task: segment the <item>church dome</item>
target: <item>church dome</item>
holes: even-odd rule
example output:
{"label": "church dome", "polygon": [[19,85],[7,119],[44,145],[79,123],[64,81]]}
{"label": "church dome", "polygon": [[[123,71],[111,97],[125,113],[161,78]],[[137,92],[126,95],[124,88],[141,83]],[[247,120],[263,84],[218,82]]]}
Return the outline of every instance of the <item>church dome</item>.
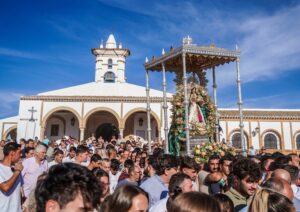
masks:
{"label": "church dome", "polygon": [[116,42],[115,38],[113,34],[110,34],[106,42],[106,48],[113,49],[111,48],[116,48]]}

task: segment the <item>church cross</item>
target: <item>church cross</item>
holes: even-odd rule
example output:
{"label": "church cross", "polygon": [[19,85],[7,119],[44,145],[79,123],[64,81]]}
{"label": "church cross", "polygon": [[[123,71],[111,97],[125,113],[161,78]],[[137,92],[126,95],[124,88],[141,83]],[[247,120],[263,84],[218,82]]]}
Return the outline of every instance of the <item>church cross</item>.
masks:
{"label": "church cross", "polygon": [[31,119],[30,117],[29,121],[34,122],[36,119],[33,118],[33,113],[38,111],[33,109],[35,108],[33,107],[29,110],[27,111],[31,112]]}
{"label": "church cross", "polygon": [[34,119],[33,115],[35,111],[36,112],[38,111],[33,108],[35,107],[33,107],[27,111],[31,112],[31,116],[30,119],[19,119],[22,120],[27,120],[31,122],[33,122],[37,120],[38,119]]}

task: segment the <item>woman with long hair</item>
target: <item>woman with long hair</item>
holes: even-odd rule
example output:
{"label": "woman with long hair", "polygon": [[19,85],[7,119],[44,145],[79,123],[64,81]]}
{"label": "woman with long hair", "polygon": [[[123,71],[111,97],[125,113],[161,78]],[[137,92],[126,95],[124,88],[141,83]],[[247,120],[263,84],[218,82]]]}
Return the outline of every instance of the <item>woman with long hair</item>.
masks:
{"label": "woman with long hair", "polygon": [[269,189],[263,188],[256,193],[251,203],[248,211],[251,212],[293,212],[297,211],[295,209],[292,201],[283,195],[273,190]]}
{"label": "woman with long hair", "polygon": [[128,185],[121,186],[117,189],[115,191],[112,195],[108,197],[101,206],[100,211],[101,212],[131,212],[136,211],[143,212],[147,212],[149,207],[149,198],[147,193],[142,189],[137,186],[126,184]]}
{"label": "woman with long hair", "polygon": [[183,193],[176,197],[174,201],[172,201],[170,208],[168,211],[171,212],[221,212],[219,204],[216,199],[204,193],[196,192],[186,192],[188,193]]}

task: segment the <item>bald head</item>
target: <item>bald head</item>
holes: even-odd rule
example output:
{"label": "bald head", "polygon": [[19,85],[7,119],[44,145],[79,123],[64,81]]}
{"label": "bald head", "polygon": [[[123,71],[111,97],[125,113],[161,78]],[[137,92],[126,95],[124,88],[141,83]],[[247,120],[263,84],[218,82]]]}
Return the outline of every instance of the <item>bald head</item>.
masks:
{"label": "bald head", "polygon": [[274,178],[282,179],[286,181],[290,184],[291,182],[291,177],[288,171],[287,171],[283,169],[277,169],[272,173],[271,177]]}
{"label": "bald head", "polygon": [[290,184],[285,180],[277,178],[271,178],[265,182],[262,186],[264,188],[268,188],[273,190],[279,193],[280,193],[288,198],[292,201],[293,201],[294,197],[293,191]]}
{"label": "bald head", "polygon": [[294,194],[290,184],[285,180],[281,180],[283,184],[283,190],[281,192],[284,196],[288,197],[292,202],[294,198]]}

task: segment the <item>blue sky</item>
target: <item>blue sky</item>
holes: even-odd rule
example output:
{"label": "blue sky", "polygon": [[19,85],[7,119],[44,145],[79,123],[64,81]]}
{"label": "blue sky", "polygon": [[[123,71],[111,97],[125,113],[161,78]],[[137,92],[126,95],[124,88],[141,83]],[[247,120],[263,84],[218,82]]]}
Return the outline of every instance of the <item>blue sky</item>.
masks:
{"label": "blue sky", "polygon": [[[160,55],[162,48],[168,49],[171,45],[177,47],[184,36],[190,35],[195,43],[202,45],[208,45],[212,43],[219,47],[234,49],[237,43],[242,52],[241,59],[242,89],[245,108],[300,108],[300,85],[298,81],[300,77],[300,1],[286,0],[250,0],[246,1],[224,0],[187,1],[183,0],[154,0],[150,1],[134,0],[88,0],[84,1],[74,0],[17,1],[11,0],[1,0],[0,5],[0,118],[18,114],[18,100],[21,95],[34,95],[38,93],[94,81],[94,57],[89,49],[100,46],[101,38],[105,41],[110,33],[114,33],[117,42],[122,42],[123,46],[131,50],[131,56],[127,59],[126,72],[128,82],[141,85],[145,85],[145,77],[143,65],[146,56]],[[218,97],[218,103],[220,107],[236,107],[237,95],[235,77],[235,64],[230,64],[217,69]],[[152,88],[161,89],[161,73],[150,73],[150,83]],[[173,75],[168,74],[168,91],[175,91],[172,83]],[[211,72],[207,71],[207,76],[211,81]]]}

